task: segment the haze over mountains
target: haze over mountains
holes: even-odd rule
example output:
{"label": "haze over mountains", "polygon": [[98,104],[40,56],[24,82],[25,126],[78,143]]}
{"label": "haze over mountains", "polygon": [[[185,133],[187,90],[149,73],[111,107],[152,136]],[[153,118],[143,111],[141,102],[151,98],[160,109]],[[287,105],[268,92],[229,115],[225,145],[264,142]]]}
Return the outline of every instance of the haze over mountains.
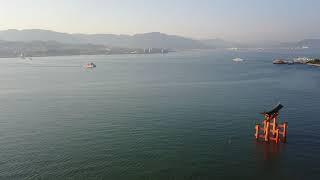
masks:
{"label": "haze over mountains", "polygon": [[161,48],[184,49],[208,48],[206,45],[198,41],[191,39],[178,36],[170,35],[163,34],[158,32],[154,32],[142,34],[137,34],[132,36],[126,35],[102,34],[72,34],[56,32],[47,30],[32,29],[30,30],[12,30],[0,31],[0,40],[11,41],[22,41],[26,42],[31,41],[56,41],[62,43],[74,44],[85,43],[97,44],[116,47],[139,48]]}
{"label": "haze over mountains", "polygon": [[223,48],[231,48],[235,47],[240,48],[297,48],[301,47],[316,48],[320,48],[320,39],[307,39],[297,42],[275,42],[265,41],[258,43],[239,43],[231,42],[220,39],[215,39],[197,40],[180,36],[163,34],[159,32],[154,32],[141,34],[129,35],[101,34],[74,34],[64,33],[47,30],[36,29],[20,30],[11,29],[9,30],[0,31],[0,57],[15,57],[19,52],[28,53],[33,56],[60,55],[94,54],[127,53],[145,53],[145,49],[153,48],[153,50],[147,52],[152,53],[164,52],[163,49],[170,50],[204,49]]}
{"label": "haze over mountains", "polygon": [[35,41],[56,41],[61,43],[76,44],[87,44],[85,43],[104,45],[109,46],[133,48],[147,48],[151,47],[156,48],[188,49],[218,48],[243,47],[257,46],[266,47],[274,46],[278,47],[282,46],[286,47],[290,46],[294,47],[297,46],[307,46],[316,48],[320,47],[320,39],[307,39],[297,42],[271,42],[267,41],[258,43],[238,43],[226,41],[222,39],[214,39],[196,40],[180,36],[173,35],[169,35],[158,32],[154,32],[141,34],[129,35],[101,34],[74,34],[64,33],[47,30],[35,29],[20,30],[12,29],[0,31],[0,40],[7,41],[20,41],[24,42]]}

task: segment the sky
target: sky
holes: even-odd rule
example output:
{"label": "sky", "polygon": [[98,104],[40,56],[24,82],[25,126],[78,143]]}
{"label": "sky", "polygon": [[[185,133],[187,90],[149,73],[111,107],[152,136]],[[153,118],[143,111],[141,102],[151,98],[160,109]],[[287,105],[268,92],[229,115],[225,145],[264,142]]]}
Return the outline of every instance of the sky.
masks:
{"label": "sky", "polygon": [[86,33],[90,34],[101,33],[124,34],[131,34],[151,32],[158,32],[189,37],[196,39],[220,38],[228,40],[239,41],[293,41],[308,38],[320,38],[320,0],[0,0],[0,30],[13,29],[44,29],[70,33]]}

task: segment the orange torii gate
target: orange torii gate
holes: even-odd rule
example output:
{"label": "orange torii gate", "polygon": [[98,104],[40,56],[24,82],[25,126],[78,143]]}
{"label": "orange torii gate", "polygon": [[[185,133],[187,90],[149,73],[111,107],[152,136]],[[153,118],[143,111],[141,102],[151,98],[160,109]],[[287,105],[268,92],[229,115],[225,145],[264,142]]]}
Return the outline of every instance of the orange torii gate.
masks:
{"label": "orange torii gate", "polygon": [[283,105],[279,104],[278,105],[274,107],[271,111],[262,113],[264,116],[263,124],[262,128],[260,124],[256,124],[255,129],[256,130],[255,135],[256,140],[262,139],[263,141],[268,142],[273,141],[277,143],[281,142],[285,143],[286,141],[288,123],[286,122],[281,123],[283,124],[279,124],[278,120],[279,112],[283,107]]}

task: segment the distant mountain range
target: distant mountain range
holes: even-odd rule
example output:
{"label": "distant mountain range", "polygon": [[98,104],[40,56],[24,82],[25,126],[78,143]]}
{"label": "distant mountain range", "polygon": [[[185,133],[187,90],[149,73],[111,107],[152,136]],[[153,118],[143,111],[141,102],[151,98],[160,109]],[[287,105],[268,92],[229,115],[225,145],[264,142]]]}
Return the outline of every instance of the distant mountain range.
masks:
{"label": "distant mountain range", "polygon": [[307,39],[296,42],[287,42],[265,41],[254,43],[241,44],[220,39],[213,39],[197,40],[180,36],[163,34],[159,32],[154,32],[141,34],[129,35],[101,34],[75,34],[63,33],[47,30],[36,29],[20,30],[11,29],[0,31],[0,57],[15,57],[20,53],[26,53],[32,56],[66,55],[89,54],[101,54],[130,53],[134,54],[167,52],[171,50],[190,49],[202,49],[225,48],[320,48],[320,39]]}
{"label": "distant mountain range", "polygon": [[158,48],[181,49],[191,49],[206,48],[210,48],[200,41],[195,40],[188,38],[173,35],[169,35],[157,32],[153,32],[149,33],[132,35],[133,36],[125,35],[103,34],[73,34],[63,33],[46,30],[33,29],[27,30],[16,30],[12,29],[10,30],[0,31],[0,40],[9,41],[20,41],[24,42],[37,41],[56,41],[61,43],[76,44],[87,44],[85,43],[105,45],[112,47],[142,48]]}

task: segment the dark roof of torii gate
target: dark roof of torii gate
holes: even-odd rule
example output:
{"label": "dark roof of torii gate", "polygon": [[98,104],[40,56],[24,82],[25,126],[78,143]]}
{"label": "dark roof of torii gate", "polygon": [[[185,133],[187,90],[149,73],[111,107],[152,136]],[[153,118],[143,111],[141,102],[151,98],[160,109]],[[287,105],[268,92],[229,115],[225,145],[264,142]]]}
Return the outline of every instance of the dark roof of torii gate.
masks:
{"label": "dark roof of torii gate", "polygon": [[284,106],[283,105],[279,103],[280,104],[278,104],[271,110],[263,113],[263,114],[272,115],[279,112]]}

